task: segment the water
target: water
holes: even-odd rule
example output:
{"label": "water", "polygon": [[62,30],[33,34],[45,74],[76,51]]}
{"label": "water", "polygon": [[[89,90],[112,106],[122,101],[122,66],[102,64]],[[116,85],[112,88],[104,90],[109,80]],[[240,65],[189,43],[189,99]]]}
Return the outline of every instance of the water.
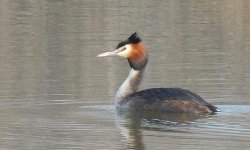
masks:
{"label": "water", "polygon": [[[240,0],[236,2],[232,0],[224,1],[187,1],[175,0],[150,2],[140,1],[115,1],[111,0],[103,1],[92,0],[58,1],[14,1],[1,0],[0,5],[0,108],[0,149],[96,149],[250,149],[250,72],[249,68],[250,52],[250,21],[250,3],[246,0]],[[113,98],[118,87],[128,74],[129,68],[127,61],[120,58],[95,58],[100,53],[111,50],[116,46],[117,42],[126,38],[135,31],[139,32],[150,54],[150,59],[145,74],[141,89],[153,87],[180,87],[192,90],[220,108],[223,111],[213,115],[206,115],[198,116],[186,115],[125,112],[117,112],[113,105]]]}

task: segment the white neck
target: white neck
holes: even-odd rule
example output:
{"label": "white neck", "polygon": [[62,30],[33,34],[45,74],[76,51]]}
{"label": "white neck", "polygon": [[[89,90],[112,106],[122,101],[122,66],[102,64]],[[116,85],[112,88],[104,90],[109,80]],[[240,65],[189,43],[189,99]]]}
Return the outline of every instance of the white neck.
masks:
{"label": "white neck", "polygon": [[127,96],[136,92],[140,83],[141,82],[144,70],[145,69],[139,70],[134,70],[132,67],[130,71],[130,72],[127,78],[120,87],[116,95],[116,103],[120,102],[121,101],[127,97]]}

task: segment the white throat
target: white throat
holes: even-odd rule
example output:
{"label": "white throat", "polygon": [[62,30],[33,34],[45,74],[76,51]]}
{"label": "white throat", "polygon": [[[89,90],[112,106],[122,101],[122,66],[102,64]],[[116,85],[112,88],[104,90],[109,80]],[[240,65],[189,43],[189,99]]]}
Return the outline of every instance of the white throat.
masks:
{"label": "white throat", "polygon": [[116,95],[116,103],[120,102],[121,101],[131,94],[135,93],[137,90],[139,86],[142,79],[143,74],[144,70],[145,69],[139,70],[134,70],[132,67],[130,71],[130,72],[127,78],[120,87]]}

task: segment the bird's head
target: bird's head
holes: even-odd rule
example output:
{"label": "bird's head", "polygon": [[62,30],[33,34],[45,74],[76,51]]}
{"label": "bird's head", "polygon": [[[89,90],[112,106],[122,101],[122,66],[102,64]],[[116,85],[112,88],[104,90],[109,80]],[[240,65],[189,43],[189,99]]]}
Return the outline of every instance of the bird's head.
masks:
{"label": "bird's head", "polygon": [[98,57],[115,56],[120,56],[128,59],[128,61],[132,69],[138,70],[142,69],[146,66],[148,59],[148,55],[146,50],[142,42],[141,43],[141,39],[135,31],[128,39],[127,39],[119,43],[116,47],[114,51],[108,52],[103,53],[98,55]]}

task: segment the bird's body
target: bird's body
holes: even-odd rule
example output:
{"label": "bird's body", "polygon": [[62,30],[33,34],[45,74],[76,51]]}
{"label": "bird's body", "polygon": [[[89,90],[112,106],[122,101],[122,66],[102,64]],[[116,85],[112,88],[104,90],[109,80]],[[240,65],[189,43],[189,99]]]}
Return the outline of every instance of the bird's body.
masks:
{"label": "bird's body", "polygon": [[148,110],[170,112],[198,113],[211,113],[219,111],[218,108],[210,104],[198,95],[188,90],[183,89],[179,88],[153,88],[144,90],[137,92],[138,86],[140,85],[146,65],[148,60],[148,56],[144,46],[141,42],[141,40],[137,33],[134,33],[126,40],[119,43],[115,51],[103,53],[97,56],[100,57],[118,55],[127,58],[131,68],[129,75],[123,83],[119,89],[116,95],[116,106],[120,108],[132,109],[141,110]]}

